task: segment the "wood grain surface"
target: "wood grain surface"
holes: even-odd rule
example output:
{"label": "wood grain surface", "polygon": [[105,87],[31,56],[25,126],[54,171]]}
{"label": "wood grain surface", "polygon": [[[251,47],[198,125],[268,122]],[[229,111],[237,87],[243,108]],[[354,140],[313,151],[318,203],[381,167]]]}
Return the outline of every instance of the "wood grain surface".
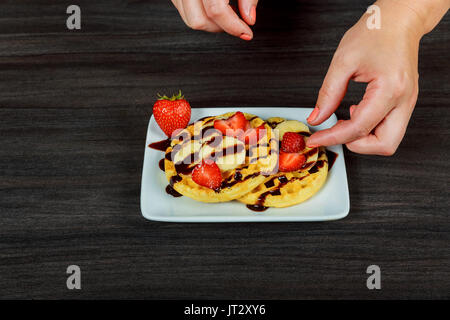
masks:
{"label": "wood grain surface", "polygon": [[[0,298],[200,298],[249,299],[376,298],[450,298],[450,242],[449,191],[450,169],[447,153],[450,147],[450,15],[446,16],[434,31],[423,38],[420,53],[420,96],[406,135],[397,153],[391,157],[364,156],[345,151],[351,202],[351,213],[344,220],[321,223],[274,223],[186,224],[151,222],[142,218],[139,205],[140,185],[146,130],[156,93],[183,90],[193,107],[231,106],[277,106],[312,107],[333,53],[343,34],[363,13],[371,2],[367,0],[297,1],[260,0],[254,41],[245,42],[224,34],[208,34],[187,29],[169,0],[133,1],[76,1],[82,11],[82,30],[73,32],[65,29],[67,1],[34,1],[0,1]],[[339,118],[348,118],[348,106],[359,101],[365,86],[353,83],[337,114]],[[66,289],[66,267],[72,264],[80,265],[82,273],[82,290]],[[382,275],[382,290],[368,290],[366,268],[372,264],[380,265]]]}

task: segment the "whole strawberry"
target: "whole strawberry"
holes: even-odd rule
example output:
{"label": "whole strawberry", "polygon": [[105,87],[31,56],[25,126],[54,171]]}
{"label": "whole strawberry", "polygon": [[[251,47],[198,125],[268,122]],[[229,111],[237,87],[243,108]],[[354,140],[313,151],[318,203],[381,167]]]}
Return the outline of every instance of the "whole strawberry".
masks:
{"label": "whole strawberry", "polygon": [[157,123],[164,133],[170,138],[175,130],[185,128],[188,124],[190,120],[191,114],[191,108],[188,102],[184,98],[180,90],[178,95],[173,95],[170,99],[166,96],[162,96],[158,95],[158,101],[154,104],[153,109],[153,114]]}

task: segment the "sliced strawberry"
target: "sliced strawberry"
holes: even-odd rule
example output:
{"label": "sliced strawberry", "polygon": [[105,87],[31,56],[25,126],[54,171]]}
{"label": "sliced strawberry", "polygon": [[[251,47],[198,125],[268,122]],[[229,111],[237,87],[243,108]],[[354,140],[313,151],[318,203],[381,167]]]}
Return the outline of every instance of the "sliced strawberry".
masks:
{"label": "sliced strawberry", "polygon": [[288,153],[281,151],[280,150],[279,157],[279,171],[288,172],[292,171],[296,171],[300,169],[306,161],[306,157],[302,154],[298,153]]}
{"label": "sliced strawberry", "polygon": [[236,137],[246,130],[248,125],[248,121],[242,112],[238,111],[234,115],[227,119],[216,120],[214,123],[214,128],[222,132],[223,135],[231,136]]}
{"label": "sliced strawberry", "polygon": [[238,138],[243,141],[247,144],[252,143],[250,144],[254,144],[256,143],[263,137],[265,132],[264,133],[265,128],[264,123],[256,128],[249,128],[241,135]]}
{"label": "sliced strawberry", "polygon": [[286,132],[283,136],[283,138],[281,142],[281,151],[288,153],[296,153],[302,151],[305,147],[305,142],[303,136],[297,133],[293,132]]}
{"label": "sliced strawberry", "polygon": [[192,172],[192,177],[193,181],[202,186],[212,189],[216,190],[221,186],[222,180],[222,176],[219,168],[215,162],[211,161],[207,161],[203,160],[202,163],[196,165]]}

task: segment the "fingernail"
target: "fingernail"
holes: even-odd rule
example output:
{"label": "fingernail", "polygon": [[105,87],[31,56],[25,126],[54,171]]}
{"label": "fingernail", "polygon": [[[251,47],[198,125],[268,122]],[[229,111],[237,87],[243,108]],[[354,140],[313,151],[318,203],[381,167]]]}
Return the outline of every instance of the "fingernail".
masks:
{"label": "fingernail", "polygon": [[308,145],[308,144],[306,145],[310,148],[316,148],[321,146],[317,144],[312,145]]}
{"label": "fingernail", "polygon": [[243,40],[244,40],[248,41],[252,39],[252,37],[250,35],[246,34],[241,34],[240,38]]}
{"label": "fingernail", "polygon": [[312,123],[310,122],[314,122],[314,121],[317,117],[319,113],[319,108],[317,107],[316,106],[310,115],[307,119],[307,122]]}
{"label": "fingernail", "polygon": [[351,106],[349,112],[350,110],[350,115],[351,117],[353,113],[355,109],[355,107],[354,106]]}
{"label": "fingernail", "polygon": [[256,6],[252,6],[251,10],[250,8],[250,13],[249,15],[251,19],[252,24],[255,24],[256,20]]}

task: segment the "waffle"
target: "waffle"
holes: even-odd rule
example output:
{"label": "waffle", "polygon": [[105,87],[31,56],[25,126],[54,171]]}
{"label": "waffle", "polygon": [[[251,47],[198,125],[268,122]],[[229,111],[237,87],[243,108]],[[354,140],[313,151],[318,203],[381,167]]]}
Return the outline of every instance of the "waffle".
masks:
{"label": "waffle", "polygon": [[255,208],[274,207],[282,208],[298,204],[305,201],[318,192],[323,185],[328,175],[328,160],[326,154],[325,148],[321,147],[318,153],[318,158],[313,167],[308,170],[282,173],[281,172],[266,178],[264,182],[244,196],[237,200]]}
{"label": "waffle", "polygon": [[[258,145],[248,146],[233,137],[222,136],[220,132],[214,129],[213,124],[216,119],[227,119],[236,113],[232,112],[218,116],[212,116],[201,119],[179,132],[177,137],[174,137],[166,151],[165,162],[165,171],[167,179],[172,187],[181,194],[198,201],[207,202],[223,202],[233,200],[241,197],[258,186],[266,180],[267,175],[276,172],[278,152],[278,141],[271,128],[259,117],[243,113],[253,128],[265,123],[266,134],[258,141]],[[221,187],[216,190],[201,186],[192,180],[191,173],[194,167],[204,158],[212,155],[217,156],[216,162],[221,171],[223,180]],[[232,150],[230,155],[223,150]]]}

